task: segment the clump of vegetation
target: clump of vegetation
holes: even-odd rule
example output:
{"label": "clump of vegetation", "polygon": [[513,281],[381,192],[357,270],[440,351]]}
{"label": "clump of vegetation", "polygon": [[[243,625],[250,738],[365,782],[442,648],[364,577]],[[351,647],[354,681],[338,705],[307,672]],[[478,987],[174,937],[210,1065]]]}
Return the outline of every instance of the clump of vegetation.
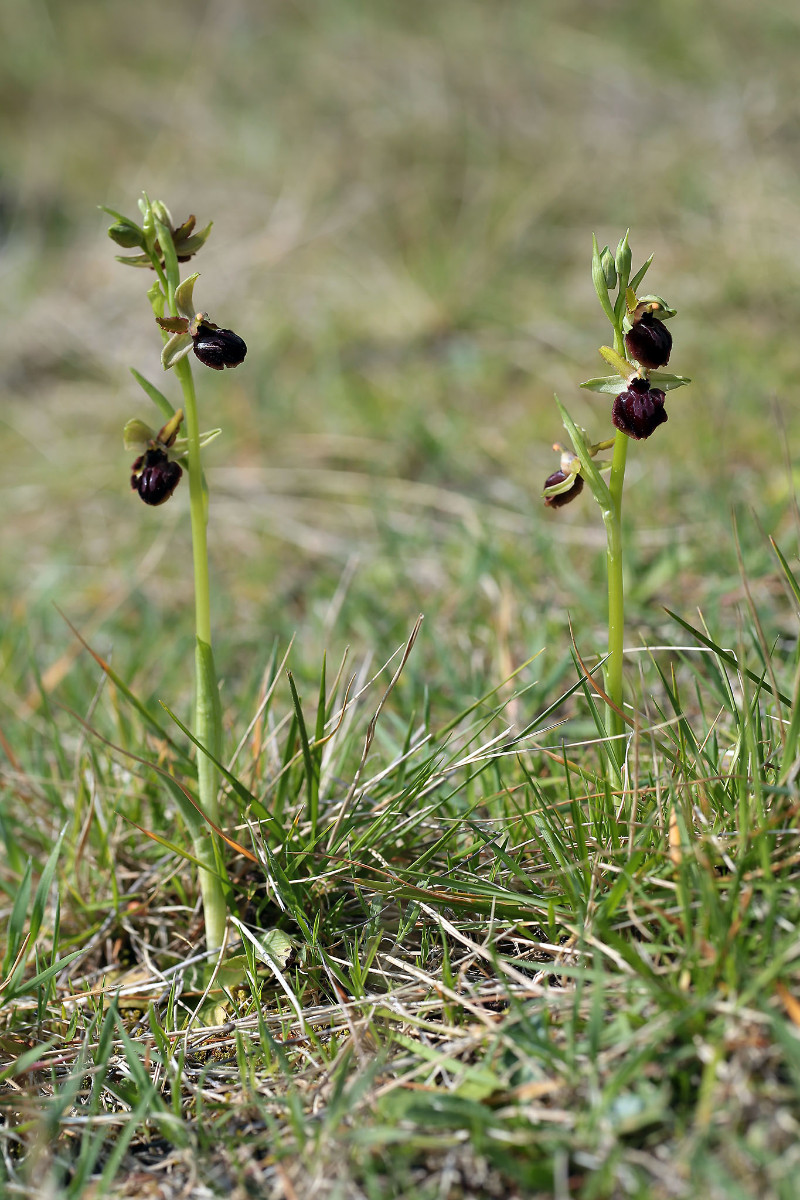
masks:
{"label": "clump of vegetation", "polygon": [[[14,803],[30,815],[26,827],[5,820],[7,915],[3,964],[0,1099],[3,1184],[10,1194],[142,1196],[157,1178],[169,1194],[383,1196],[726,1196],[735,1190],[789,1198],[800,1117],[796,783],[800,753],[799,652],[782,662],[763,632],[757,609],[735,650],[676,616],[692,644],[643,646],[623,693],[623,560],[622,494],[627,447],[665,424],[665,391],[687,381],[663,371],[671,354],[665,301],[636,292],[650,261],[633,276],[626,235],[613,255],[594,246],[594,286],[614,329],[614,345],[600,351],[616,373],[583,386],[611,397],[615,438],[591,444],[562,406],[572,449],[544,485],[549,507],[561,507],[587,487],[601,506],[608,536],[609,634],[607,654],[578,652],[540,685],[526,661],[439,719],[424,689],[402,691],[422,620],[383,667],[321,664],[313,685],[288,668],[291,647],[272,646],[252,694],[229,696],[223,723],[211,643],[206,496],[200,453],[218,431],[200,432],[189,354],[216,371],[242,363],[244,342],[194,310],[194,275],[181,282],[178,267],[208,236],[144,198],[141,225],[115,213],[111,236],[157,279],[148,294],[165,341],[161,359],[181,383],[181,409],[135,371],[164,422],[155,430],[136,417],[125,427],[133,493],[160,511],[188,473],[195,570],[197,699],[193,729],[147,700],[94,650],[110,705],[83,695],[85,716],[58,721],[41,680],[38,695],[49,745],[46,770],[22,763],[8,746]],[[800,613],[800,582],[776,546],[779,573]],[[191,850],[174,830],[176,812],[189,830]],[[608,484],[600,454],[612,450]],[[604,665],[604,690],[592,677]]]}

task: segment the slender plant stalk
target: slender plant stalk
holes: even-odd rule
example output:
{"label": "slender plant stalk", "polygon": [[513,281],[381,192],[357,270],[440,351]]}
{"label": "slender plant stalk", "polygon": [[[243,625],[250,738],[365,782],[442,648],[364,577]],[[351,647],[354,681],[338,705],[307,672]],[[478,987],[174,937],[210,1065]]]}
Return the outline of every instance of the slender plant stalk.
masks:
{"label": "slender plant stalk", "polygon": [[[211,638],[210,583],[207,542],[207,495],[201,459],[200,436],[194,380],[188,357],[176,363],[174,370],[182,390],[187,442],[195,601],[196,663],[194,732],[199,744],[218,760],[221,755],[221,711]],[[199,878],[203,903],[207,949],[216,949],[222,945],[227,915],[224,868],[218,838],[208,826],[201,822],[191,827],[195,856],[201,864]],[[220,773],[209,757],[198,749],[198,794],[202,812],[214,825],[219,825],[218,789]],[[159,242],[164,252],[165,273],[158,272],[166,291],[167,306],[172,316],[177,315],[175,292],[180,279],[178,262],[170,230],[157,221]]]}
{"label": "slender plant stalk", "polygon": [[[615,437],[611,469],[608,484],[612,504],[603,514],[607,537],[608,601],[608,656],[605,667],[606,692],[613,707],[608,708],[608,731],[611,738],[611,752],[618,766],[622,764],[624,757],[624,721],[621,714],[623,699],[624,609],[622,510],[622,499],[629,438],[618,429]],[[614,349],[624,357],[625,347],[621,324],[614,324]]]}
{"label": "slender plant stalk", "polygon": [[134,371],[134,376],[167,421],[157,433],[137,417],[127,422],[124,432],[125,447],[142,451],[132,465],[131,486],[145,503],[156,508],[170,498],[186,468],[188,472],[195,600],[195,680],[194,737],[197,747],[197,800],[180,795],[175,798],[193,843],[202,897],[207,948],[214,951],[224,945],[230,887],[223,859],[218,797],[222,748],[221,708],[212,646],[210,582],[207,539],[208,495],[200,451],[219,430],[201,436],[190,352],[204,365],[219,371],[242,364],[248,347],[234,331],[219,326],[194,307],[193,293],[197,272],[181,281],[181,262],[187,262],[202,248],[211,230],[211,223],[197,232],[194,214],[177,225],[163,202],[153,202],[144,192],[139,202],[143,225],[112,209],[105,209],[115,220],[107,232],[117,246],[138,252],[117,260],[135,268],[152,267],[157,280],[146,292],[163,336],[162,365],[175,371],[183,396],[182,412],[175,412],[171,401]]}
{"label": "slender plant stalk", "polygon": [[623,702],[623,650],[624,628],[623,549],[621,509],[628,441],[625,434],[617,432],[615,439],[609,485],[611,505],[603,514],[607,537],[608,601],[608,656],[605,666],[605,682],[607,695],[613,706],[608,709],[608,732],[612,739],[611,751],[617,764],[621,765],[624,758],[624,721],[620,712]]}
{"label": "slender plant stalk", "polygon": [[[196,400],[193,376],[189,361],[185,358],[176,364],[175,371],[182,388],[188,446],[188,462],[195,598],[196,653],[195,737],[218,760],[221,755],[221,711],[211,638],[210,587],[207,542],[207,504],[201,458]],[[207,949],[216,949],[222,944],[227,912],[226,898],[221,875],[222,865],[217,836],[208,828],[194,838],[196,857],[210,868],[200,870],[200,880],[205,920]],[[219,824],[218,792],[219,774],[215,765],[207,755],[198,750],[198,782],[199,800],[204,814],[215,824]]]}

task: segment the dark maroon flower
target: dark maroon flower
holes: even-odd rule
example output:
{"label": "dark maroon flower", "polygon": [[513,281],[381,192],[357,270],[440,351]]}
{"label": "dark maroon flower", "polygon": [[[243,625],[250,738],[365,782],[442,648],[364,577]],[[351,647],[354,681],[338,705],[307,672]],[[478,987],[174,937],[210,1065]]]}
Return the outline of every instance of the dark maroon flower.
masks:
{"label": "dark maroon flower", "polygon": [[[544,498],[545,505],[556,508],[561,507],[569,503],[579,495],[583,489],[584,483],[582,476],[572,473],[573,483],[571,489]],[[546,479],[544,486],[546,488],[563,482],[570,478],[568,474],[561,470],[557,470]]]}
{"label": "dark maroon flower", "polygon": [[635,377],[629,381],[628,388],[616,396],[612,410],[612,420],[617,429],[636,440],[647,439],[658,426],[667,421],[668,417],[664,407],[665,393],[659,389],[651,388],[649,380]]}
{"label": "dark maroon flower", "polygon": [[656,369],[668,363],[672,346],[672,336],[664,323],[653,316],[648,312],[644,312],[635,322],[630,330],[625,336],[625,343],[630,356],[647,369]]}
{"label": "dark maroon flower", "polygon": [[182,475],[182,469],[178,463],[170,460],[164,450],[154,448],[150,448],[132,464],[131,488],[136,491],[144,502],[151,506],[161,505],[170,498],[178,484]]}
{"label": "dark maroon flower", "polygon": [[226,367],[232,368],[242,364],[247,352],[247,345],[233,330],[218,328],[209,323],[202,322],[193,335],[193,350],[198,359],[205,365],[216,370],[221,370]]}

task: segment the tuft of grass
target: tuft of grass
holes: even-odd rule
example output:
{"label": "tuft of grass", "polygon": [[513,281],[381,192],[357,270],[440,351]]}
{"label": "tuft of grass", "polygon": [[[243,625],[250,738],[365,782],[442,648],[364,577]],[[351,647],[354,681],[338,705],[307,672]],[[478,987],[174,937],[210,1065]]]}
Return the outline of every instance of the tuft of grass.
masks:
{"label": "tuft of grass", "polygon": [[[798,956],[796,730],[777,709],[798,668],[774,655],[762,662],[754,622],[734,650],[700,630],[698,647],[677,644],[640,654],[621,790],[609,786],[597,698],[584,671],[520,730],[507,714],[535,694],[530,665],[442,726],[423,707],[398,701],[420,624],[381,670],[322,670],[310,705],[279,651],[272,652],[225,777],[233,916],[221,956],[192,953],[202,928],[186,855],[166,835],[184,759],[165,737],[150,736],[138,701],[117,691],[151,757],[135,756],[86,723],[78,773],[118,782],[112,813],[85,800],[81,839],[59,839],[33,888],[24,881],[8,918],[2,1090],[6,1188],[46,1186],[76,1198],[98,1188],[122,1197],[163,1169],[182,1188],[198,1168],[207,1186],[353,1196],[540,1194],[687,1196],[735,1185],[743,1195],[790,1196],[800,1099]],[[19,763],[18,786],[35,795],[36,779]],[[193,740],[179,722],[175,739]]]}

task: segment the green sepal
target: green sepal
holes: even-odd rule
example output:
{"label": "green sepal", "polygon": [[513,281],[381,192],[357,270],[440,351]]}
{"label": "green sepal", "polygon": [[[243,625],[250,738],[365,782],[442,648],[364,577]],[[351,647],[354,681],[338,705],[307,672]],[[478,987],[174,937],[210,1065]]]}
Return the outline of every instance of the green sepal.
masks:
{"label": "green sepal", "polygon": [[193,304],[193,290],[195,282],[199,277],[199,273],[194,273],[188,277],[176,288],[175,295],[175,301],[177,309],[181,316],[187,320],[192,321],[196,314]]}
{"label": "green sepal", "polygon": [[130,368],[132,375],[145,393],[152,401],[167,420],[174,416],[175,410],[173,406],[165,396],[152,384],[146,379],[134,368]]}
{"label": "green sepal", "polygon": [[677,311],[669,306],[661,297],[654,294],[649,294],[637,297],[636,307],[638,308],[643,305],[648,305],[652,316],[661,321],[667,320],[675,316]]}
{"label": "green sepal", "polygon": [[190,352],[194,343],[190,334],[178,332],[172,335],[162,348],[161,359],[164,370],[170,369]]}
{"label": "green sepal", "polygon": [[662,371],[652,370],[648,375],[650,382],[657,385],[660,389],[666,391],[675,389],[690,383],[691,379],[688,377],[683,377]]}
{"label": "green sepal", "polygon": [[616,395],[625,389],[626,381],[618,375],[598,377],[590,379],[580,384],[581,388],[588,391]]}
{"label": "green sepal", "polygon": [[185,238],[176,244],[176,248],[179,258],[189,257],[195,254],[202,248],[209,236],[213,226],[213,222],[210,222],[204,229]]}
{"label": "green sepal", "polygon": [[123,434],[124,447],[128,452],[147,448],[156,437],[156,432],[144,422],[135,418],[129,420],[124,427]]}
{"label": "green sepal", "polygon": [[565,428],[570,438],[575,452],[581,463],[581,473],[585,481],[589,486],[595,498],[603,511],[609,510],[612,506],[612,498],[608,487],[602,477],[589,452],[582,433],[575,424],[556,394],[555,399]]}
{"label": "green sepal", "polygon": [[592,277],[595,290],[602,308],[609,320],[614,324],[614,311],[609,298],[607,284],[601,255],[595,234],[592,238],[593,249],[592,254]]}

